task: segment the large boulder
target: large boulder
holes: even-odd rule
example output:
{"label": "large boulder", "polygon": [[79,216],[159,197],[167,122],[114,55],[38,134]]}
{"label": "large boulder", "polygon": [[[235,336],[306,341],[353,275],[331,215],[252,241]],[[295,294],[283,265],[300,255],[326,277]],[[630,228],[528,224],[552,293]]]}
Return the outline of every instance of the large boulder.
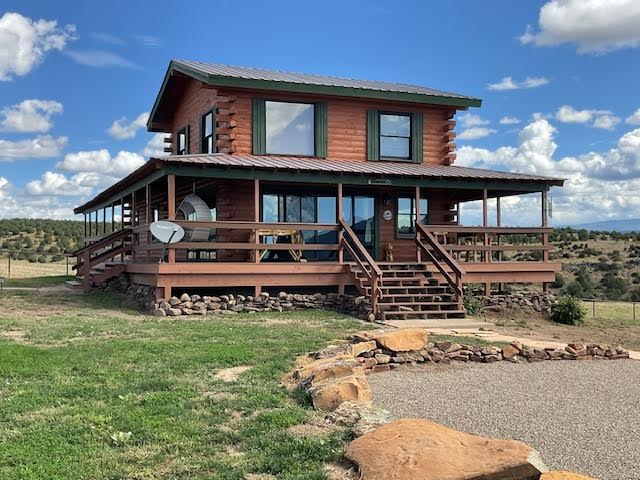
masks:
{"label": "large boulder", "polygon": [[380,347],[395,352],[402,352],[418,350],[422,350],[426,346],[428,339],[428,335],[426,330],[421,328],[404,328],[400,329],[384,332],[375,336],[374,339]]}
{"label": "large boulder", "polygon": [[595,478],[589,477],[572,472],[566,471],[552,471],[543,474],[540,478],[540,480],[596,480]]}
{"label": "large boulder", "polygon": [[401,419],[378,428],[356,439],[349,444],[346,451],[346,457],[358,465],[363,480],[468,480],[472,479],[493,480],[537,480],[541,473],[548,470],[533,449],[525,444],[517,441],[493,439],[457,431],[427,420],[411,419]]}
{"label": "large boulder", "polygon": [[300,363],[294,373],[294,377],[297,381],[302,382],[306,382],[312,377],[314,369],[331,365],[340,360],[348,360],[354,358],[349,355],[344,354],[342,355],[338,355],[333,357],[323,358],[305,363]]}
{"label": "large boulder", "polygon": [[370,404],[372,400],[371,391],[363,373],[329,380],[314,385],[310,390],[311,397],[315,410],[334,410],[344,402],[358,402],[364,404]]}

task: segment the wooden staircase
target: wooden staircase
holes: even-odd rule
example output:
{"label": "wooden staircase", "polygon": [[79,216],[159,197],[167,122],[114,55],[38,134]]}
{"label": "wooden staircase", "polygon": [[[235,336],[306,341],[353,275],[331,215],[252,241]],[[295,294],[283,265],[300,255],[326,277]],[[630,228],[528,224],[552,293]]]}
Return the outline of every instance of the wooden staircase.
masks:
{"label": "wooden staircase", "polygon": [[[383,273],[380,282],[380,295],[378,301],[379,312],[382,320],[405,320],[465,318],[466,311],[460,306],[453,288],[447,283],[441,283],[429,272],[426,263],[382,262],[377,264]],[[367,283],[367,274],[360,266],[354,263],[350,267],[356,281],[356,285],[363,294],[370,297],[370,288]]]}
{"label": "wooden staircase", "polygon": [[72,253],[78,260],[72,268],[77,272],[75,279],[66,282],[67,288],[88,290],[92,287],[117,276],[125,271],[127,259],[132,249],[132,235],[130,227],[107,235],[100,239]]}

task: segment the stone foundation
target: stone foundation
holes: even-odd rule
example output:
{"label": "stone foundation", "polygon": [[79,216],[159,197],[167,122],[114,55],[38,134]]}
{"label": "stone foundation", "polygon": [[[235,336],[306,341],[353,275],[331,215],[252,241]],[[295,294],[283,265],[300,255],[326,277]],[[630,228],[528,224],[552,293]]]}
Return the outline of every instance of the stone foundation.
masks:
{"label": "stone foundation", "polygon": [[508,313],[515,310],[525,313],[531,313],[540,314],[550,318],[552,306],[557,302],[556,297],[552,294],[535,291],[525,290],[516,292],[501,294],[497,294],[489,296],[479,295],[475,292],[473,293],[476,298],[480,298],[483,303],[483,311],[487,313]]}

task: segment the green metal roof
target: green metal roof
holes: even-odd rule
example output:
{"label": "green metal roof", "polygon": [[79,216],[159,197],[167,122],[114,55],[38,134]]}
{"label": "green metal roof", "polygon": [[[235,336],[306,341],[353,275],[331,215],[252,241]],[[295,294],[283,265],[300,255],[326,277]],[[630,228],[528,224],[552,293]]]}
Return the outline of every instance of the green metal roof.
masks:
{"label": "green metal roof", "polygon": [[465,95],[414,85],[379,81],[361,80],[339,77],[296,73],[236,66],[179,60],[172,60],[151,113],[148,125],[150,127],[168,81],[174,72],[179,72],[197,79],[209,85],[300,93],[367,98],[383,100],[440,105],[446,105],[459,108],[480,107],[483,100]]}

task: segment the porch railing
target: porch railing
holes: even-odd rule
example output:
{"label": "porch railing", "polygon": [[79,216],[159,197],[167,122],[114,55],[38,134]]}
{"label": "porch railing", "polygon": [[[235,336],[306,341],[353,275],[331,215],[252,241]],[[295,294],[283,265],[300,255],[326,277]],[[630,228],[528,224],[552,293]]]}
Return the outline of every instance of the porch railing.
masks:
{"label": "porch railing", "polygon": [[537,261],[548,262],[551,248],[549,241],[549,234],[554,230],[549,227],[473,227],[453,225],[420,225],[422,229],[431,233],[446,252],[459,263],[485,263],[509,261]]}
{"label": "porch railing", "polygon": [[370,292],[370,300],[373,314],[377,317],[379,313],[379,300],[382,295],[381,286],[383,272],[360,241],[355,233],[344,219],[340,219],[339,222],[341,229],[339,237],[340,257],[341,260],[345,249],[360,268],[368,280]]}
{"label": "porch railing", "polygon": [[[455,259],[445,249],[438,241],[432,232],[426,229],[424,225],[416,222],[416,236],[415,240],[417,247],[417,257],[420,262],[422,252],[424,253],[437,269],[454,291],[458,308],[462,308],[463,298],[463,276],[465,272]],[[448,269],[444,268],[446,264]],[[426,244],[423,242],[423,238]]]}

